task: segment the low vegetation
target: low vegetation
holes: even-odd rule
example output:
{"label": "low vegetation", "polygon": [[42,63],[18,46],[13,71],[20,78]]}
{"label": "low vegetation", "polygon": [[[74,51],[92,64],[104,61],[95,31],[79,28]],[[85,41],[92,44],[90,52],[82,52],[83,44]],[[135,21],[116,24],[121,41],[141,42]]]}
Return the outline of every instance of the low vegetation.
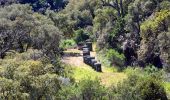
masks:
{"label": "low vegetation", "polygon": [[[170,64],[170,0],[0,0],[0,99],[5,100],[166,100],[170,99],[170,82],[169,80]],[[102,64],[102,72],[97,72],[87,65],[83,63],[82,51],[80,50],[88,39],[88,45],[93,44],[93,51],[90,52],[91,56],[95,56],[96,60]],[[88,48],[83,49],[88,52]]]}

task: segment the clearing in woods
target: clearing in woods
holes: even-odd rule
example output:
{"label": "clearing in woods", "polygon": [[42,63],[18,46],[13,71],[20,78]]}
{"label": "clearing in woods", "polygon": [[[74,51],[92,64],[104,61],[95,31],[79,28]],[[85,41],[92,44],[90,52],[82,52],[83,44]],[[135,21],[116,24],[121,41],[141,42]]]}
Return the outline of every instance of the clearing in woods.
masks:
{"label": "clearing in woods", "polygon": [[[123,73],[117,72],[114,68],[110,68],[102,66],[102,73],[97,72],[94,70],[89,66],[83,63],[82,51],[75,49],[66,49],[68,50],[64,51],[65,55],[63,57],[62,61],[67,64],[71,66],[73,70],[73,77],[77,80],[75,81],[80,81],[81,79],[85,79],[89,78],[92,79],[99,78],[101,80],[102,84],[104,84],[106,86],[115,85],[119,82],[123,80],[125,77],[126,79],[126,74],[122,72]],[[91,56],[96,57],[96,52],[91,52]]]}

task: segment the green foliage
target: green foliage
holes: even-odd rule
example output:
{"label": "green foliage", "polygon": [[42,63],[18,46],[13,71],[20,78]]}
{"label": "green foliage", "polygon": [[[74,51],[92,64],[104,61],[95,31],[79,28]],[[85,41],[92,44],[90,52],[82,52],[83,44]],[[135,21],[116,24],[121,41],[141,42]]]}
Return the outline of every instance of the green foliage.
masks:
{"label": "green foliage", "polygon": [[59,92],[56,97],[58,98],[56,99],[65,100],[70,100],[72,99],[77,100],[75,99],[79,100],[81,98],[80,95],[81,97],[80,93],[81,95],[81,90],[79,88],[75,83],[74,85],[64,86],[62,86],[62,88]]}
{"label": "green foliage", "polygon": [[115,25],[111,33],[110,34],[110,35],[112,38],[116,36],[118,36],[123,33],[124,30],[123,30],[125,22],[124,23],[124,19],[120,18],[119,18],[115,21]]}
{"label": "green foliage", "polygon": [[[27,96],[29,95],[26,93],[20,93],[22,92],[18,91],[19,89],[19,85],[20,85],[17,81],[13,81],[13,80],[0,77],[0,87],[1,87],[0,91],[1,95],[0,94],[0,99],[28,99]],[[24,97],[25,94],[25,98]]]}
{"label": "green foliage", "polygon": [[[107,50],[100,51],[98,55],[98,56],[100,60],[105,66],[109,66],[109,67],[113,65],[120,67],[122,67],[124,64],[124,60],[125,58],[123,54],[121,54],[115,50],[113,49],[105,49]],[[105,54],[103,53],[106,52]]]}
{"label": "green foliage", "polygon": [[164,85],[165,88],[168,96],[169,98],[170,90],[170,82],[165,82]]}
{"label": "green foliage", "polygon": [[112,66],[112,62],[108,59],[104,53],[103,52],[105,51],[99,51],[97,55],[97,57],[102,64],[107,67],[111,67]]}
{"label": "green foliage", "polygon": [[115,50],[113,49],[109,49],[106,54],[106,56],[112,63],[113,64],[117,65],[118,66],[123,66],[124,64],[124,59],[125,59],[124,55],[119,53]]}
{"label": "green foliage", "polygon": [[161,9],[170,10],[170,1],[166,0],[162,2],[161,1],[160,7],[161,5]]}
{"label": "green foliage", "polygon": [[94,27],[93,31],[96,32],[98,32],[99,31],[101,35],[103,33],[101,32],[105,29],[109,29],[113,27],[111,26],[110,26],[113,20],[114,21],[116,17],[115,15],[115,11],[113,9],[109,8],[104,8],[102,9],[97,9],[95,12],[95,18],[93,20]]}
{"label": "green foliage", "polygon": [[141,98],[144,100],[157,100],[155,99],[167,100],[166,93],[164,88],[161,84],[160,81],[157,80],[153,78],[146,78],[145,80],[141,80],[139,81],[139,85],[137,87],[139,90],[141,94]]}
{"label": "green foliage", "polygon": [[150,20],[148,20],[143,23],[142,22],[141,29],[142,37],[147,37],[149,34],[149,32],[157,32],[161,31],[161,28],[163,24],[162,22],[170,18],[170,11],[168,10],[160,10],[162,11],[158,12],[155,13],[155,17]]}
{"label": "green foliage", "polygon": [[[170,18],[170,11],[168,10],[160,10],[160,11],[155,13],[151,18],[147,20],[142,23],[141,28],[141,34],[140,34],[142,39],[141,44],[140,51],[139,49],[138,55],[138,59],[144,62],[145,63],[147,62],[146,59],[152,59],[152,56],[151,58],[147,58],[152,55],[150,54],[155,54],[159,53],[160,55],[160,57],[164,63],[163,63],[165,67],[164,68],[168,71],[170,71],[166,69],[169,69],[169,61],[168,56],[169,47],[166,46],[169,44],[169,35],[168,37],[170,22],[169,24]],[[164,42],[165,41],[167,42]]]}
{"label": "green foliage", "polygon": [[115,10],[111,8],[104,7],[101,9],[97,9],[95,13],[96,16],[95,17],[93,20],[93,24],[94,26],[93,31],[97,39],[97,42],[99,50],[103,49],[104,48],[106,47],[102,47],[106,45],[113,47],[113,45],[116,49],[117,47],[115,46],[119,45],[118,40],[120,35],[124,35],[122,34],[126,31],[124,31],[124,27],[125,23],[123,18],[119,17],[117,17],[115,13],[117,12]]}
{"label": "green foliage", "polygon": [[113,49],[109,49],[106,55],[106,57],[107,57],[111,60],[112,59],[116,59],[114,60],[119,59],[122,61],[124,60],[124,55],[119,53],[115,50]]}
{"label": "green foliage", "polygon": [[79,85],[82,92],[81,94],[82,96],[85,100],[98,99],[104,99],[103,96],[105,95],[105,91],[103,86],[101,85],[99,80],[82,80],[79,84],[81,85]]}
{"label": "green foliage", "polygon": [[65,49],[70,48],[76,45],[76,42],[72,39],[65,39],[67,40],[62,40],[60,44],[60,48],[61,48]]}
{"label": "green foliage", "polygon": [[[46,99],[51,100],[55,99],[64,100],[157,100],[155,99],[167,100],[165,91],[163,87],[164,76],[164,72],[152,66],[148,66],[144,69],[140,68],[128,68],[124,71],[128,76],[128,78],[119,83],[118,86],[104,87],[98,79],[93,79],[96,77],[104,77],[107,82],[114,81],[117,79],[109,79],[101,73],[94,72],[93,70],[87,68],[83,70],[79,68],[70,68],[69,66],[61,65],[60,59],[57,54],[59,53],[59,48],[69,48],[80,42],[84,41],[90,37],[95,38],[98,44],[97,49],[100,50],[98,59],[106,66],[117,65],[120,69],[124,64],[125,57],[117,51],[120,47],[122,41],[124,41],[126,36],[126,27],[128,32],[142,37],[141,45],[139,49],[145,49],[139,53],[139,60],[141,55],[145,58],[156,51],[160,53],[160,58],[168,65],[170,60],[169,59],[169,31],[170,13],[169,9],[170,4],[168,0],[69,0],[69,2],[63,10],[58,8],[65,6],[65,0],[18,0],[23,3],[30,3],[30,5],[14,4],[7,6],[5,5],[0,8],[0,59],[0,71],[0,99],[10,100],[13,99],[25,100],[33,99],[42,100]],[[0,3],[8,4],[19,1],[17,0],[1,0]],[[72,37],[72,39],[63,40],[60,42],[61,34],[64,37]],[[43,11],[44,15],[32,11]],[[56,9],[58,12],[53,11],[48,9]],[[67,82],[64,77],[69,77]],[[90,80],[87,76],[92,76]],[[88,79],[79,80],[86,77]],[[71,78],[75,76],[75,80]],[[136,36],[134,40],[141,41],[137,40]],[[115,49],[110,49],[111,46]],[[118,13],[122,14],[117,16]],[[113,71],[109,71],[110,74]],[[116,73],[114,73],[116,78]],[[164,87],[169,87],[168,85]]]}
{"label": "green foliage", "polygon": [[90,1],[92,0],[70,0],[68,4],[65,8],[66,9],[64,9],[58,13],[52,12],[47,11],[49,16],[54,22],[57,27],[59,27],[59,29],[63,32],[66,37],[73,37],[74,35],[74,31],[79,29],[80,28],[85,28],[90,25],[91,26],[92,26],[94,14],[95,7],[97,7],[99,2],[96,0]]}
{"label": "green foliage", "polygon": [[114,85],[110,87],[103,87],[98,79],[96,80],[85,79],[73,84],[67,85],[65,87],[65,85],[60,88],[62,88],[57,95],[58,99],[67,100],[73,99],[84,100],[92,100],[96,99],[105,100],[111,99],[112,100],[148,100],[148,98],[151,100],[159,99],[163,100],[167,100],[166,93],[163,86],[162,85],[162,79],[157,78],[153,76],[153,74],[156,76],[160,77],[160,74],[161,72],[154,68],[147,68],[143,70],[143,69],[138,68],[132,69],[133,68],[129,68],[126,70],[126,74],[128,71],[128,78],[121,82],[115,86]]}
{"label": "green foliage", "polygon": [[[3,53],[3,56],[7,51],[11,50],[15,50],[21,52],[27,51],[29,48],[33,48],[41,50],[48,56],[51,58],[50,54],[56,55],[58,53],[59,49],[60,34],[61,34],[57,27],[55,27],[53,21],[47,17],[43,15],[36,13],[33,12],[31,6],[28,5],[14,4],[13,5],[7,6],[0,8],[0,28],[1,26],[0,35],[1,33],[0,43],[2,47],[0,51],[0,57]],[[2,45],[6,45],[5,47]]]}
{"label": "green foliage", "polygon": [[[32,58],[31,53],[27,53],[29,54],[18,54],[8,55],[6,59],[1,60],[0,67],[0,86],[5,88],[1,89],[0,90],[0,95],[1,99],[12,99],[10,98],[17,99],[37,99],[49,98],[54,98],[54,96],[58,91],[60,88],[60,81],[58,80],[58,76],[56,73],[57,66],[54,66],[48,62],[44,63],[42,57],[39,57],[42,59],[34,60],[33,61],[34,57]],[[37,54],[33,52],[35,57],[35,55],[38,56]],[[24,61],[25,56],[27,56],[26,59]]]}
{"label": "green foliage", "polygon": [[156,68],[149,68],[145,69],[146,71],[142,70],[144,69],[136,68],[135,69],[129,68],[126,70],[126,74],[128,71],[128,78],[126,79],[116,87],[112,87],[110,94],[113,99],[116,100],[156,100],[158,99],[163,100],[167,100],[166,93],[164,87],[162,85],[163,81],[158,78],[154,77],[153,74],[154,73],[157,77],[161,77],[158,70],[157,72],[155,69]]}
{"label": "green foliage", "polygon": [[[75,82],[67,84],[61,84],[61,83],[58,79],[59,76],[55,73],[56,66],[54,66],[48,63],[43,63],[41,59],[35,61],[30,59],[32,58],[28,58],[24,61],[21,56],[25,56],[29,57],[30,54],[26,55],[22,54],[17,54],[16,56],[8,55],[6,59],[0,60],[0,86],[2,86],[4,91],[0,91],[1,93],[6,92],[8,92],[8,94],[1,94],[1,98],[12,98],[19,99],[17,98],[26,99],[36,99],[40,98],[41,99],[45,99],[49,98],[65,100],[75,99],[82,100],[80,99],[87,100],[92,100],[97,99],[106,100],[110,99],[115,100],[133,100],[131,99],[138,100],[144,100],[148,98],[152,100],[161,98],[165,98],[165,99],[162,100],[166,100],[166,95],[166,94],[162,85],[162,77],[163,73],[157,69],[153,67],[148,67],[144,69],[136,68],[135,69],[129,68],[125,71],[128,75],[128,79],[126,79],[118,84],[116,88],[115,86],[109,87],[105,87],[101,85],[101,81],[97,79],[90,79],[86,76],[89,75],[94,74],[95,76],[94,72],[90,73],[89,70],[84,72],[88,75],[84,76],[88,79],[80,80],[80,81],[75,83]],[[68,73],[72,73],[70,68],[67,65],[68,71],[62,73],[64,77],[68,77]],[[82,71],[79,71],[78,75],[82,75]],[[95,71],[96,75],[101,74],[96,72]],[[64,80],[62,83],[65,82]]]}
{"label": "green foliage", "polygon": [[125,72],[125,73],[130,76],[133,75],[137,75],[142,77],[146,77],[150,76],[160,81],[163,81],[164,79],[165,72],[164,71],[157,68],[155,66],[149,65],[150,66],[145,66],[147,67],[143,69],[141,68],[135,68],[129,67],[123,71]]}
{"label": "green foliage", "polygon": [[76,31],[75,32],[75,41],[77,44],[86,40],[90,38],[89,37],[87,33],[83,33],[85,32],[81,29],[80,29]]}
{"label": "green foliage", "polygon": [[106,91],[105,87],[104,87],[101,85],[99,80],[97,79],[93,80],[85,79],[87,80],[83,80],[79,82],[76,84],[69,86],[64,86],[62,90],[60,92],[59,90],[59,95],[57,95],[57,97],[63,100],[68,100],[72,99],[76,100],[74,99],[79,100],[93,100],[98,99],[102,100],[105,99],[106,95]]}
{"label": "green foliage", "polygon": [[156,99],[167,100],[166,93],[163,86],[162,85],[162,81],[154,77],[152,77],[151,73],[159,73],[157,72],[150,72],[150,74],[143,74],[145,73],[149,73],[141,69],[127,69],[130,71],[131,70],[132,73],[127,76],[129,77],[122,82],[120,82],[117,86],[105,87],[104,87],[101,85],[99,80],[83,80],[73,85],[63,86],[58,95],[57,96],[58,98],[66,100],[74,99],[93,100],[95,99],[108,100],[108,99],[115,100],[156,100]]}
{"label": "green foliage", "polygon": [[164,68],[168,73],[170,70],[169,69],[170,59],[169,61],[170,55],[169,56],[170,52],[169,50],[170,48],[166,46],[170,44],[170,40],[169,42],[170,38],[170,32],[163,32],[158,35],[159,45],[160,49],[162,53],[161,52],[162,56],[161,54],[162,59],[164,59],[166,64],[168,65],[164,66]]}

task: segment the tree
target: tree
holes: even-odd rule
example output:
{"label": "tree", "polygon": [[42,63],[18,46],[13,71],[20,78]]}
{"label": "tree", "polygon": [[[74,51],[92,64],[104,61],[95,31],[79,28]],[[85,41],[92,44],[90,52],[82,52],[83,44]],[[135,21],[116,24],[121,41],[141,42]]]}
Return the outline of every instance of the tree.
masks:
{"label": "tree", "polygon": [[[30,43],[30,38],[28,33],[30,32],[30,28],[33,26],[30,24],[26,24],[30,21],[27,19],[31,16],[27,13],[31,13],[31,9],[28,5],[26,6],[19,6],[19,4],[17,9],[17,7],[15,8],[16,5],[12,5],[14,6],[4,7],[6,8],[1,8],[1,15],[0,13],[1,19],[1,28],[0,32],[1,38],[1,47],[0,54],[2,59],[4,57],[6,52],[13,49],[20,51],[18,52],[23,52],[24,50],[23,43],[28,44]],[[24,12],[21,10],[20,11],[16,10],[20,7],[24,7],[22,9],[25,9],[25,12]],[[10,14],[6,12],[12,12]],[[8,11],[7,10],[8,8]]]}
{"label": "tree", "polygon": [[50,19],[43,15],[37,13],[33,13],[30,6],[28,5],[22,5],[16,4],[9,6],[0,9],[0,17],[1,15],[0,21],[2,22],[0,25],[1,29],[0,30],[1,39],[0,44],[1,42],[0,50],[0,54],[2,59],[5,55],[5,53],[11,50],[15,50],[21,52],[27,51],[29,49],[28,48],[32,47],[36,49],[42,50],[44,54],[45,55],[49,57],[54,59],[57,54],[59,54],[59,46],[60,36],[60,32],[56,26],[55,28],[53,21],[50,20]]}
{"label": "tree", "polygon": [[19,1],[17,0],[1,0],[0,3],[0,5],[4,6],[5,5],[9,5],[13,3],[17,3]]}
{"label": "tree", "polygon": [[[168,69],[167,66],[169,66],[169,62],[167,57],[164,56],[168,53],[165,53],[164,49],[165,47],[168,51],[169,49],[169,47],[168,46],[164,46],[168,44],[168,32],[169,32],[168,27],[170,26],[169,21],[170,15],[170,11],[168,10],[162,10],[160,11],[155,13],[154,15],[155,16],[150,19],[149,19],[142,23],[141,28],[141,34],[142,40],[140,46],[139,53],[138,51],[139,59],[139,60],[143,61],[146,64],[150,63],[158,67],[159,67],[160,64],[158,63],[162,63],[164,67],[165,64],[165,68]],[[167,43],[164,45],[161,44],[165,41],[167,41]],[[157,58],[161,59],[163,60],[157,60]],[[162,38],[163,37],[165,38]]]}
{"label": "tree", "polygon": [[19,2],[23,4],[27,4],[27,3],[31,4],[32,8],[33,6],[34,11],[38,11],[43,13],[47,10],[46,9],[50,8],[52,10],[60,11],[58,10],[63,9],[68,2],[68,0],[18,0]]}
{"label": "tree", "polygon": [[[93,18],[95,17],[94,13],[95,9],[99,6],[97,0],[70,0],[66,7],[58,13],[53,12],[48,10],[46,13],[50,18],[54,21],[55,25],[56,26],[63,32],[65,37],[73,37],[74,35],[74,30],[77,30],[81,28],[86,28],[88,26],[92,26],[93,24]],[[78,2],[80,3],[77,3]]]}
{"label": "tree", "polygon": [[121,0],[101,0],[101,1],[103,4],[103,6],[108,6],[113,8],[117,11],[118,15],[118,17],[124,17],[125,13],[124,15],[123,1]]}

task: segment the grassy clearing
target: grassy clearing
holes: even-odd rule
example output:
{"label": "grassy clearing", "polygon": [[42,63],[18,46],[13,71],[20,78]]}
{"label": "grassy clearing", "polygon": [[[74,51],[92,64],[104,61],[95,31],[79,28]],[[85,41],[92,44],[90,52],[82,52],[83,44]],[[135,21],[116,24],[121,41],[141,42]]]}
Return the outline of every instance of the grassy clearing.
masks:
{"label": "grassy clearing", "polygon": [[127,77],[126,74],[122,73],[115,72],[117,71],[113,68],[103,68],[103,72],[101,73],[99,73],[95,71],[91,68],[88,66],[82,66],[80,67],[72,66],[73,72],[73,76],[77,82],[84,79],[92,79],[92,80],[96,78],[100,79],[103,85],[104,84],[106,86],[114,85],[118,85],[116,84],[121,81]]}
{"label": "grassy clearing", "polygon": [[[115,85],[119,82],[126,78],[127,77],[125,73],[119,73],[116,68],[112,67],[108,67],[102,66],[102,70],[103,72],[101,73],[97,72],[94,70],[89,66],[83,63],[82,57],[66,57],[67,61],[66,59],[65,63],[70,65],[72,70],[72,75],[73,77],[77,82],[84,79],[92,79],[92,80],[96,78],[100,79],[103,85],[104,84],[106,86]],[[66,53],[81,53],[81,51],[74,49],[70,49],[66,51],[64,52]],[[93,50],[95,51],[91,52],[91,55],[96,57],[96,51],[95,53],[96,43],[93,43]]]}

